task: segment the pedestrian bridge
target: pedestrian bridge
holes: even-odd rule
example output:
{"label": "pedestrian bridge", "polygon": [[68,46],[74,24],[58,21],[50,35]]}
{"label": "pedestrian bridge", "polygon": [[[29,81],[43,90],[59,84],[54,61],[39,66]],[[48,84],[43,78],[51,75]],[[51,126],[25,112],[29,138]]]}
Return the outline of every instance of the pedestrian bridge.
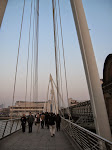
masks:
{"label": "pedestrian bridge", "polygon": [[[37,133],[37,130],[35,125],[33,125],[33,131],[32,133],[28,133],[28,128],[27,128],[25,133],[24,133],[21,131],[19,131],[10,136],[7,137],[0,141],[0,150],[71,150],[75,149],[73,147],[67,138],[65,137],[63,132],[61,131],[56,133],[55,137],[51,137],[50,134],[49,130],[47,128],[43,129],[39,129],[41,130]],[[77,150],[77,146],[76,149]]]}
{"label": "pedestrian bridge", "polygon": [[32,133],[28,133],[28,128],[26,128],[26,132],[24,134],[21,130],[20,119],[4,121],[3,122],[0,129],[0,139],[1,137],[0,144],[0,150],[32,150],[57,150],[80,150],[78,149],[89,150],[112,150],[112,142],[109,141],[85,129],[63,118],[62,117],[61,130],[62,131],[57,132],[57,130],[55,136],[53,137],[50,136],[50,132],[47,128],[41,129],[37,133],[37,128],[34,124],[33,127],[33,131]]}
{"label": "pedestrian bridge", "polygon": [[[50,135],[50,131],[46,127],[43,129],[40,128],[39,132],[37,132],[37,125],[36,127],[33,123],[33,129],[32,133],[30,133],[28,132],[28,128],[26,128],[26,132],[24,134],[21,130],[15,133],[10,136],[8,136],[0,141],[0,150],[74,150],[74,148],[71,144],[70,142],[64,134],[62,130],[59,132],[56,131],[55,137],[51,137]],[[78,148],[76,145],[75,149],[77,150]]]}
{"label": "pedestrian bridge", "polygon": [[[40,48],[39,43],[39,19],[41,15],[39,7],[39,0],[30,0],[29,8],[26,4],[26,0],[24,1],[21,14],[22,16],[20,24],[20,31],[18,39],[18,46],[15,44],[13,48],[9,46],[10,54],[13,54],[14,47],[18,47],[17,52],[17,58],[15,63],[16,67],[15,71],[14,78],[12,101],[12,105],[10,108],[10,112],[9,116],[20,116],[24,113],[28,112],[32,109],[34,114],[37,112],[40,112],[40,105],[39,108],[26,106],[27,99],[31,101],[35,102],[39,100],[39,89],[39,62],[38,64],[40,58],[38,53]],[[66,120],[62,117],[61,132],[57,133],[55,137],[50,137],[50,132],[46,129],[42,130],[42,128],[38,134],[36,131],[36,127],[33,128],[33,133],[29,134],[28,131],[24,134],[20,131],[21,127],[21,123],[19,119],[5,121],[4,120],[0,126],[0,150],[5,149],[12,150],[21,149],[59,149],[64,149],[68,149],[99,150],[112,150],[112,142],[109,141],[87,130],[76,124],[71,121]],[[94,119],[96,129],[98,134],[110,140],[111,140],[111,135],[108,118],[107,114],[103,95],[98,71],[93,48],[90,36],[89,29],[86,18],[83,5],[82,0],[70,0],[70,3],[72,11],[81,52],[87,82],[89,94],[92,106],[92,110],[89,105],[86,110],[84,107],[80,108],[76,108],[73,110],[75,114],[80,115],[84,112],[88,117],[83,116],[76,122],[81,124],[81,121],[84,125],[83,121],[89,120],[92,115],[92,123]],[[53,61],[49,60],[50,64],[54,62],[52,58],[55,58],[55,71],[56,85],[51,75],[49,81],[48,86],[46,103],[43,112],[52,112],[58,114],[60,109],[66,107],[64,98],[66,94],[66,99],[68,103],[68,109],[69,107],[69,98],[67,76],[68,73],[71,74],[71,72],[67,72],[66,68],[65,45],[67,50],[71,49],[68,42],[66,46],[64,43],[63,32],[61,15],[60,6],[59,0],[52,0],[53,31],[53,40],[49,43],[47,39],[48,45],[53,43],[55,57],[52,57],[52,51],[50,55],[46,55],[45,51],[43,51],[42,59],[45,57],[50,59],[51,56]],[[25,99],[25,105],[21,107],[14,107],[14,103],[16,99],[17,85],[17,79],[19,79],[18,83],[20,83],[21,91],[25,92],[25,97],[23,96],[23,92],[20,95],[20,99]],[[7,2],[7,0],[0,0],[0,2],[2,1],[0,8],[0,26],[2,21]],[[25,72],[24,65],[21,61],[25,59],[27,61],[25,78],[17,78],[23,76],[23,72]],[[29,33],[27,42],[27,35],[25,34],[26,38],[23,37],[23,28],[25,32]],[[45,63],[45,66],[41,67],[41,70],[45,68],[47,64],[48,59],[44,59]],[[51,49],[52,50],[52,46],[48,47],[49,48],[45,47],[46,52]],[[45,30],[47,31],[47,25],[42,23],[42,27],[46,28]],[[49,71],[54,73],[54,69],[50,66]],[[15,25],[12,20],[12,33]],[[24,10],[28,9],[27,18]],[[72,116],[67,108],[69,118]],[[26,22],[29,23],[28,27],[23,23]],[[24,83],[22,84],[23,79],[26,85],[24,90]],[[44,38],[42,38],[42,46],[44,43]],[[13,43],[16,43],[14,38],[12,38]],[[6,72],[4,72],[3,76],[7,76]],[[10,8],[9,12],[14,13]],[[49,28],[51,33],[52,35],[52,29]],[[42,78],[43,82],[45,81],[45,78]],[[66,138],[65,134],[67,135],[68,139]],[[10,18],[9,14],[7,18]],[[14,20],[16,22],[16,16]],[[23,53],[22,49],[23,49],[25,53]],[[111,72],[109,76],[110,79]],[[19,71],[19,67],[21,68]],[[73,148],[72,143],[74,146]],[[29,20],[26,19],[29,18]]]}

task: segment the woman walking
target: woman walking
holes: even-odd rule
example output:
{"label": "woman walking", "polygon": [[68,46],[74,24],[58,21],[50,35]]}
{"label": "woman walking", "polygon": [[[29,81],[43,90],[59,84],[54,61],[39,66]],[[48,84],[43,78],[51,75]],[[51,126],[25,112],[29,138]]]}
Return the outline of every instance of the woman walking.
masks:
{"label": "woman walking", "polygon": [[37,131],[38,132],[40,128],[40,117],[39,113],[37,113],[36,118]]}

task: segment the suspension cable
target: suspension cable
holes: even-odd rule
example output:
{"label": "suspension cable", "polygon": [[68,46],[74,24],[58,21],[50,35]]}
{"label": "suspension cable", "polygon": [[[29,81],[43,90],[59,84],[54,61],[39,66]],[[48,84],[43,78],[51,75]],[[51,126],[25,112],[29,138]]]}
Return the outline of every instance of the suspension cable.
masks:
{"label": "suspension cable", "polygon": [[68,105],[68,109],[69,117],[71,117],[70,110],[69,109],[69,105],[68,92],[68,88],[67,79],[66,66],[65,58],[64,47],[63,40],[62,27],[61,21],[60,8],[59,0],[58,0],[59,14],[60,21],[61,35],[62,43],[63,55],[64,65],[65,75],[66,89],[67,97]]}
{"label": "suspension cable", "polygon": [[56,72],[56,76],[57,90],[57,95],[58,109],[59,112],[59,93],[58,95],[59,91],[58,93],[59,89],[59,82],[58,78],[59,80],[58,75],[59,75],[58,72],[58,63],[57,65],[58,61],[57,50],[57,46],[56,33],[56,29],[55,16],[55,9],[54,0],[52,0],[52,4],[53,16],[53,20],[54,34],[54,40],[55,54],[55,60]]}
{"label": "suspension cable", "polygon": [[49,98],[49,92],[50,82],[50,78],[49,81],[47,91],[47,98],[46,96],[47,99],[45,103],[44,108],[45,112],[48,112],[48,108]]}
{"label": "suspension cable", "polygon": [[26,80],[26,86],[25,99],[25,114],[26,112],[26,105],[27,91],[27,87],[28,81],[27,83],[28,78],[28,74],[29,60],[29,54],[30,42],[30,38],[31,28],[31,24],[32,10],[32,2],[33,0],[31,2],[31,7],[30,20],[30,24],[29,31],[29,35],[28,48],[28,52],[27,63],[27,67]]}
{"label": "suspension cable", "polygon": [[[52,78],[52,80],[54,85],[57,91],[57,87],[56,84]],[[62,101],[62,96],[59,92],[59,96]],[[64,101],[63,102],[64,104]]]}
{"label": "suspension cable", "polygon": [[[32,92],[32,82],[33,84],[32,79],[32,75],[33,69],[33,65],[34,51],[34,24],[35,18],[34,20],[35,16],[35,11],[34,11],[33,22],[33,29],[32,42],[32,54],[31,67],[31,79],[30,92],[30,112],[31,110],[31,106]],[[35,10],[35,1],[34,3],[34,10]]]}
{"label": "suspension cable", "polygon": [[13,96],[12,105],[11,118],[12,120],[13,108],[15,97],[15,92],[16,84],[17,74],[18,68],[19,54],[20,50],[21,38],[22,29],[23,23],[24,14],[25,4],[25,0],[24,1],[23,7],[22,18],[21,22],[20,35],[19,40],[18,51],[17,58],[16,67],[15,76],[14,83]]}
{"label": "suspension cable", "polygon": [[[59,91],[59,96],[62,101],[63,105],[65,105],[63,99],[62,100],[62,96]],[[53,79],[52,77],[52,79],[53,83],[57,91],[57,87]],[[64,114],[60,108],[60,110],[62,115],[64,116]]]}
{"label": "suspension cable", "polygon": [[37,99],[38,101],[38,41],[39,37],[38,39],[39,33],[39,0],[37,0],[36,9],[36,43],[35,56],[35,77],[34,81],[35,79],[34,84],[34,95],[35,97],[34,96],[35,100]]}
{"label": "suspension cable", "polygon": [[[33,68],[33,100],[34,102],[34,97],[35,93],[34,95],[35,89],[34,91],[35,85],[35,57],[34,57]],[[36,17],[36,11],[35,4],[35,0],[34,2],[34,16],[36,19],[35,15]],[[35,56],[35,37],[34,39],[34,56]],[[34,28],[36,31],[36,25],[34,23]],[[35,31],[34,33],[34,38],[35,36]]]}
{"label": "suspension cable", "polygon": [[[49,80],[47,92],[47,99],[45,107],[46,107],[47,107],[47,103],[49,99],[49,90],[50,82],[50,78]],[[46,108],[46,112],[48,109]]]}
{"label": "suspension cable", "polygon": [[[57,41],[58,45],[57,43],[58,47],[58,51],[59,55],[58,53],[59,57],[59,65],[58,63],[59,67],[59,69],[60,75],[59,73],[60,80],[59,80],[61,85],[61,89],[62,97],[61,95],[62,99],[62,106],[64,104],[63,101],[63,95],[62,82],[62,78],[61,69],[61,65],[60,52],[59,41],[58,28],[57,14],[57,8],[56,10],[56,23],[57,29],[56,27],[56,32],[57,36],[56,34],[57,38]],[[55,5],[56,5],[56,0],[55,1]],[[57,7],[55,7],[55,8],[56,8]]]}

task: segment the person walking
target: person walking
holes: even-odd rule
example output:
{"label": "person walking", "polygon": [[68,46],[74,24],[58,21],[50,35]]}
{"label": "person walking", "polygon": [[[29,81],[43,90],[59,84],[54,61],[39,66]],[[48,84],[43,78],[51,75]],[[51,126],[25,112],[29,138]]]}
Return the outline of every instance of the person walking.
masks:
{"label": "person walking", "polygon": [[55,136],[55,114],[53,114],[52,111],[49,115],[49,119],[48,119],[50,131],[51,137]]}
{"label": "person walking", "polygon": [[37,131],[38,133],[40,126],[40,117],[39,113],[37,113],[36,118]]}
{"label": "person walking", "polygon": [[31,113],[30,111],[28,118],[28,120],[29,132],[30,134],[32,131],[32,127],[34,120],[34,118],[32,114]]}
{"label": "person walking", "polygon": [[45,117],[44,113],[42,113],[40,118],[41,122],[41,127],[43,130],[44,126],[44,123]]}
{"label": "person walking", "polygon": [[37,124],[36,123],[37,119],[37,115],[35,113],[35,119],[34,120],[36,126]]}
{"label": "person walking", "polygon": [[24,113],[23,116],[21,118],[22,132],[25,132],[26,121],[26,117]]}
{"label": "person walking", "polygon": [[48,124],[49,113],[47,111],[45,114],[45,125],[47,128],[48,130],[49,128],[49,122]]}
{"label": "person walking", "polygon": [[60,128],[61,118],[59,114],[57,114],[56,117],[56,125],[57,131],[60,131]]}

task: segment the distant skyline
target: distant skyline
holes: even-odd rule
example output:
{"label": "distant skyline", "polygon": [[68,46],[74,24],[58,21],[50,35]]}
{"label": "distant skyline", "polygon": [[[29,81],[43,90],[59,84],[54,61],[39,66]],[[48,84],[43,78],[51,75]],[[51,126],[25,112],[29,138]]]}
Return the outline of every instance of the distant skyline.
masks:
{"label": "distant skyline", "polygon": [[[15,71],[18,46],[21,21],[22,16],[23,0],[8,0],[7,6],[1,27],[0,32],[0,94],[0,104],[5,104],[5,106],[11,105],[12,101],[12,97]],[[66,64],[67,71],[68,91],[69,97],[80,101],[89,100],[89,95],[83,65],[77,35],[70,4],[70,0],[65,0],[67,1],[60,0],[61,16],[62,22],[63,36],[65,52]],[[103,68],[104,62],[108,54],[112,53],[112,0],[82,0],[89,29],[92,42],[97,64],[99,73],[101,80],[103,77]],[[53,28],[52,5],[52,0],[40,0],[39,3],[39,48],[38,46],[39,54],[39,63],[38,61],[39,69],[39,73],[38,77],[39,81],[39,101],[46,100],[47,90],[49,79],[50,72],[55,80],[55,68],[54,45]],[[30,14],[30,10],[31,0],[26,0],[25,10],[24,15],[22,35],[18,68],[17,81],[15,98],[15,102],[21,100],[25,100],[25,86],[26,68],[27,60],[28,38],[29,30]],[[61,49],[62,74],[63,78],[63,87],[64,99],[66,100],[65,84],[64,75],[62,53]],[[29,102],[30,92],[30,64],[29,62],[28,91],[27,99]],[[31,61],[31,53],[32,43],[30,43],[30,63]]]}

